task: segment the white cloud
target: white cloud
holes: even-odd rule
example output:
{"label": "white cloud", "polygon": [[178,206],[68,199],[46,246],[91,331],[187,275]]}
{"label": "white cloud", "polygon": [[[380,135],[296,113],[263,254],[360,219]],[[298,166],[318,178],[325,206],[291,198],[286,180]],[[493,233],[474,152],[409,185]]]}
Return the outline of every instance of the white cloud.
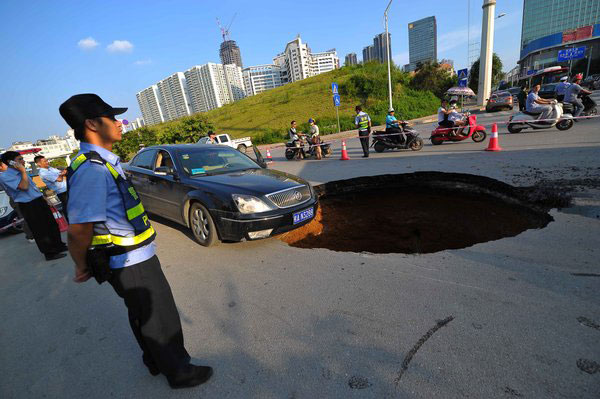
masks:
{"label": "white cloud", "polygon": [[152,64],[152,60],[150,59],[146,59],[142,60],[138,60],[134,62],[134,65],[140,66]]}
{"label": "white cloud", "polygon": [[133,48],[134,47],[132,43],[126,40],[114,40],[111,44],[107,46],[107,50],[110,52],[132,52]]}
{"label": "white cloud", "polygon": [[88,38],[82,39],[77,44],[80,49],[85,50],[89,50],[93,49],[99,45],[100,43],[95,40],[95,39],[91,37],[86,37]]}

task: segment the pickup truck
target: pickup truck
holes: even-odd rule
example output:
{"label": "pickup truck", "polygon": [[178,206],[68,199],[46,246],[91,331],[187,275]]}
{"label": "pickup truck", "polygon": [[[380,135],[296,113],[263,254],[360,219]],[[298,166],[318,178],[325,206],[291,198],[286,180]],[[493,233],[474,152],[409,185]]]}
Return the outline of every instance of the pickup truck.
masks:
{"label": "pickup truck", "polygon": [[[214,144],[226,145],[236,149],[241,152],[245,153],[248,147],[252,147],[251,137],[246,137],[238,139],[231,139],[228,134],[218,134],[215,138],[216,143]],[[200,138],[197,144],[207,144],[211,142],[208,136]]]}

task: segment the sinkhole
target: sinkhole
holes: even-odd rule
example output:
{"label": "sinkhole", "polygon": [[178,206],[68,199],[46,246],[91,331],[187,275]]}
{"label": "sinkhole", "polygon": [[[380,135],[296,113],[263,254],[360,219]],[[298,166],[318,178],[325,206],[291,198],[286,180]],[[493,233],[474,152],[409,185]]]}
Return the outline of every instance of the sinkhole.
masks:
{"label": "sinkhole", "polygon": [[566,203],[564,197],[547,191],[541,193],[537,188],[518,188],[487,177],[465,174],[433,172],[416,172],[418,173],[363,177],[331,182],[315,187],[320,199],[320,205],[314,220],[305,226],[282,235],[280,239],[292,246],[302,248],[324,248],[337,251],[383,253],[431,253],[449,249],[460,249],[476,244],[515,236],[528,229],[538,229],[547,226],[553,219],[548,213],[549,208]]}

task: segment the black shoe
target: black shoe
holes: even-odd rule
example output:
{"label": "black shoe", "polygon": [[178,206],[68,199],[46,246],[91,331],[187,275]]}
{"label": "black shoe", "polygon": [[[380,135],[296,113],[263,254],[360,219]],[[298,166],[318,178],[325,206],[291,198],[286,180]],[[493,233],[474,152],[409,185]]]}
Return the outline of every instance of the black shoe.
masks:
{"label": "black shoe", "polygon": [[198,366],[190,364],[184,367],[177,375],[167,376],[168,383],[172,389],[176,389],[192,387],[205,383],[209,380],[213,373],[213,368],[206,366]]}
{"label": "black shoe", "polygon": [[51,254],[45,254],[45,257],[46,261],[50,261],[59,259],[64,257],[67,255],[64,253],[53,253]]}
{"label": "black shoe", "polygon": [[368,156],[370,155],[364,155],[361,157],[366,158],[370,157]]}
{"label": "black shoe", "polygon": [[160,374],[160,370],[158,368],[154,363],[152,360],[148,359],[144,356],[143,357],[143,362],[146,367],[147,367],[149,371],[152,376],[156,376],[156,375]]}
{"label": "black shoe", "polygon": [[66,244],[62,243],[62,245],[58,248],[59,250],[59,252],[68,252],[68,246]]}

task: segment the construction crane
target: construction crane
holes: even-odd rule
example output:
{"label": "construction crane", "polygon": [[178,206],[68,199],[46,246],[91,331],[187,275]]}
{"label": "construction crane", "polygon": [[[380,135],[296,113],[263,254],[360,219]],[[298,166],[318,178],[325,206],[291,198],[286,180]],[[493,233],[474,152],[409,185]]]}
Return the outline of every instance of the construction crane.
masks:
{"label": "construction crane", "polygon": [[237,14],[237,11],[233,16],[231,21],[227,27],[226,29],[222,26],[219,18],[217,18],[217,24],[221,32],[223,39],[223,41],[229,41],[230,39],[230,30],[231,26],[233,23]]}

